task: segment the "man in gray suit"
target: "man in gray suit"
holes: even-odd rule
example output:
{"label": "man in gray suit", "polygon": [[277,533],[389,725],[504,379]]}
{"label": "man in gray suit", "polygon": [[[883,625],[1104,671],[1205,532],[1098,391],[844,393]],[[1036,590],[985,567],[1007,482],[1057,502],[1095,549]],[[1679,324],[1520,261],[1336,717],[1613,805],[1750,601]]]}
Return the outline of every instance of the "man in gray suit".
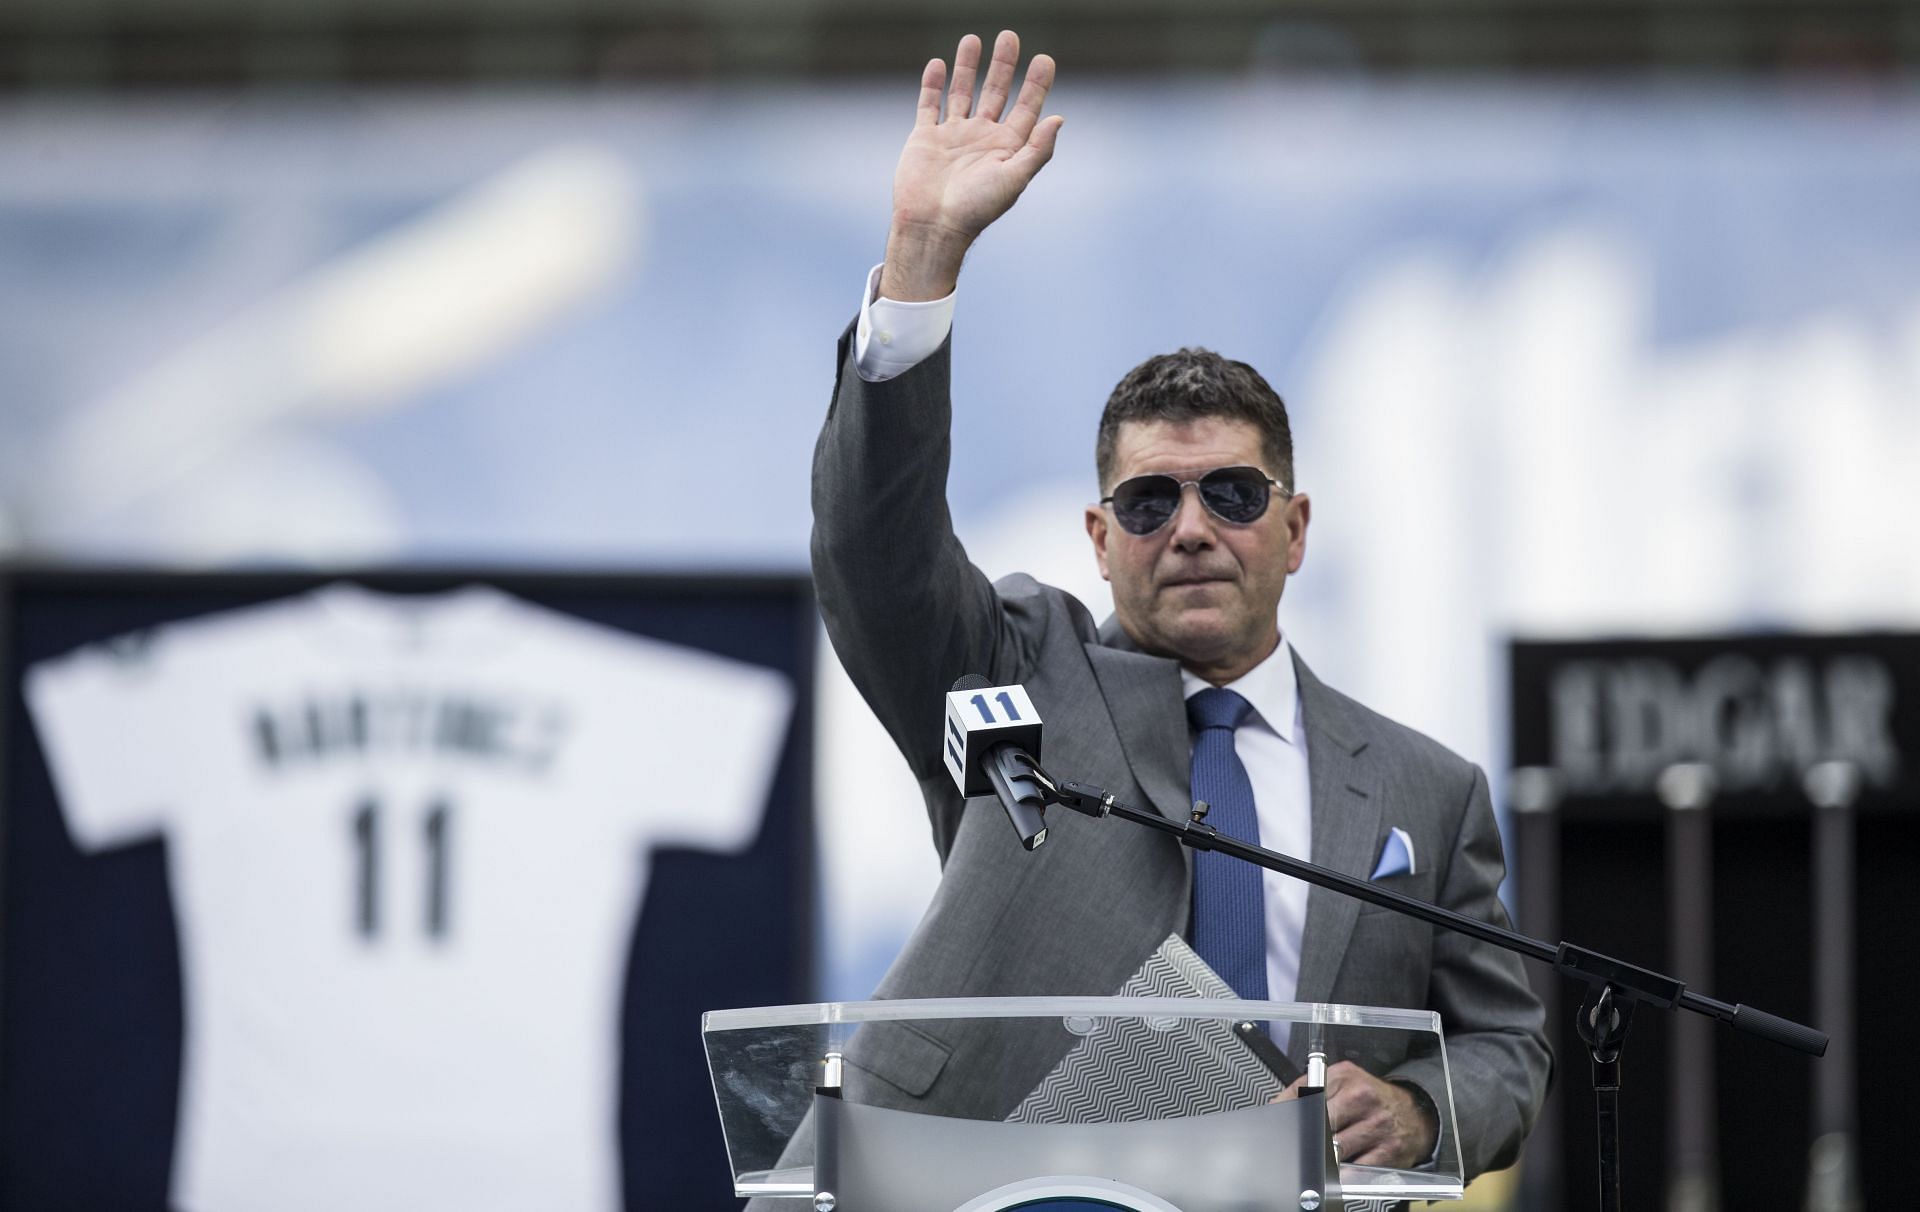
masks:
{"label": "man in gray suit", "polygon": [[[1539,1008],[1513,955],[1284,877],[1210,867],[1158,832],[1055,812],[1047,845],[1028,855],[997,809],[968,811],[946,776],[939,747],[945,691],[963,673],[1026,686],[1047,724],[1047,766],[1060,776],[1101,782],[1123,799],[1183,820],[1203,778],[1220,801],[1244,801],[1244,825],[1222,829],[1333,867],[1491,922],[1507,921],[1495,893],[1505,869],[1483,774],[1471,764],[1321,684],[1281,636],[1276,613],[1287,579],[1304,561],[1311,503],[1293,488],[1291,440],[1283,404],[1252,368],[1194,349],[1149,360],[1115,388],[1097,439],[1101,502],[1086,509],[1086,526],[1116,609],[1101,626],[1075,598],[1020,574],[990,585],[953,536],[943,495],[949,460],[949,325],[960,264],[977,235],[1008,209],[1052,154],[1062,119],[1040,117],[1054,63],[1037,55],[1013,99],[1018,39],[1003,32],[983,73],[979,39],[962,39],[951,72],[936,58],[923,71],[916,123],[896,168],[892,232],[856,323],[842,338],[834,402],[815,454],[813,560],[819,600],[835,650],[921,781],[944,874],[929,912],[879,988],[878,997],[1110,994],[1169,934],[1182,933],[1244,996],[1432,1008],[1444,1022],[1467,1176],[1512,1162],[1544,1096],[1550,1065]],[[1072,1040],[949,1024],[864,1029],[852,1056],[867,1099],[949,1115],[1003,1116],[1058,1060]],[[1433,1156],[1438,1128],[1429,1093],[1442,1079],[1432,1059],[1388,1058],[1373,1071],[1343,1062],[1329,1076],[1329,1116],[1344,1159],[1410,1166]],[[1379,866],[1393,846],[1407,861]]]}

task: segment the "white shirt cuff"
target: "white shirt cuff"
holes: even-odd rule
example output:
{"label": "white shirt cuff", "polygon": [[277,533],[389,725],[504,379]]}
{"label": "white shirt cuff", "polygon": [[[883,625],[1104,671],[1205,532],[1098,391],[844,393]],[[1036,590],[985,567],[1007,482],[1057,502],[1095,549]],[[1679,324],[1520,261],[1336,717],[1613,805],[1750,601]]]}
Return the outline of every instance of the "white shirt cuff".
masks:
{"label": "white shirt cuff", "polygon": [[883,381],[904,373],[938,350],[951,328],[955,295],[951,293],[941,299],[922,302],[902,302],[877,296],[882,266],[874,266],[867,279],[856,328],[855,367],[862,379],[873,382]]}

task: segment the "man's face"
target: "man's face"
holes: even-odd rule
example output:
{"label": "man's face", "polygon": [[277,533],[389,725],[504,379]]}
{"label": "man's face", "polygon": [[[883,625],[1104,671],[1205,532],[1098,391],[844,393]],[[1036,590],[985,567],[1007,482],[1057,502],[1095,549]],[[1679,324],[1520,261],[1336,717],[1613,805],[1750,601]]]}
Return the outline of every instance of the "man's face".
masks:
{"label": "man's face", "polygon": [[[1102,574],[1112,585],[1118,622],[1143,650],[1180,659],[1187,667],[1219,684],[1237,678],[1271,653],[1278,642],[1277,608],[1288,575],[1302,566],[1310,507],[1304,493],[1285,500],[1276,488],[1265,512],[1251,523],[1235,524],[1213,516],[1202,504],[1196,487],[1187,486],[1173,519],[1149,535],[1133,535],[1119,525],[1109,506],[1089,506],[1085,518]],[[1110,481],[1102,486],[1102,496],[1131,476],[1161,472],[1187,482],[1223,466],[1267,467],[1258,430],[1249,422],[1207,417],[1189,423],[1127,422],[1118,430]]]}

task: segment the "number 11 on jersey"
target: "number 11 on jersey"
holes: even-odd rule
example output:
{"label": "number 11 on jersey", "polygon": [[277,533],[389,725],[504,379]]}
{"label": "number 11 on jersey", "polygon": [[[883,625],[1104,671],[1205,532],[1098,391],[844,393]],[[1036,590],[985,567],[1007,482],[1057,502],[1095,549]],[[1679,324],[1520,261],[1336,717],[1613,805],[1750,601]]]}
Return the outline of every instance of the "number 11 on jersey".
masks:
{"label": "number 11 on jersey", "polygon": [[[372,795],[363,800],[351,819],[352,846],[354,853],[354,924],[357,934],[371,942],[381,934],[382,803]],[[449,933],[449,864],[452,839],[452,806],[445,798],[432,800],[421,817],[422,852],[425,864],[425,899],[422,927],[428,938],[441,942]]]}

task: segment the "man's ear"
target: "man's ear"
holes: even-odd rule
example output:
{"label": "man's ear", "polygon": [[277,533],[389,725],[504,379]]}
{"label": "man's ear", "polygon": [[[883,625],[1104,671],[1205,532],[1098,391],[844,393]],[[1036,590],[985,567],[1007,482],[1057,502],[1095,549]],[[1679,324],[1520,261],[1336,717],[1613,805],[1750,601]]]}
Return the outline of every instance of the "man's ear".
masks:
{"label": "man's ear", "polygon": [[1098,506],[1090,505],[1085,510],[1085,523],[1088,535],[1092,542],[1098,567],[1103,580],[1111,580],[1108,566],[1107,553],[1108,522],[1105,510]]}
{"label": "man's ear", "polygon": [[1289,575],[1297,572],[1304,563],[1307,533],[1311,515],[1311,501],[1305,493],[1297,493],[1287,501],[1286,522],[1289,534],[1287,561],[1287,571]]}

